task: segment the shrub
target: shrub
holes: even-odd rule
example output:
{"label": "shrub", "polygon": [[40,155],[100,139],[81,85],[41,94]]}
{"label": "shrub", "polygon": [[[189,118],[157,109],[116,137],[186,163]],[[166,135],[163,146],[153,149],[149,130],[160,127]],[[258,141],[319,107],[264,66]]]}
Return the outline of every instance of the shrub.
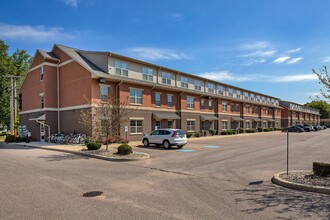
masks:
{"label": "shrub", "polygon": [[211,129],[209,131],[210,135],[214,136],[216,133],[216,131]]}
{"label": "shrub", "polygon": [[132,153],[133,153],[132,148],[131,146],[125,143],[126,144],[123,144],[118,147],[118,151],[117,153],[121,155],[128,155]]}
{"label": "shrub", "polygon": [[262,132],[263,130],[263,128],[259,127],[257,129],[258,132]]}
{"label": "shrub", "polygon": [[6,135],[5,139],[5,143],[11,143],[16,141],[16,136],[14,135],[8,134],[10,135]]}
{"label": "shrub", "polygon": [[191,132],[187,132],[186,134],[187,138],[193,137],[192,136],[193,134]]}
{"label": "shrub", "polygon": [[245,132],[244,129],[240,128],[238,129],[238,133],[244,133]]}
{"label": "shrub", "polygon": [[226,130],[222,131],[221,130],[221,135],[227,135],[228,133],[228,131]]}
{"label": "shrub", "polygon": [[[113,137],[109,137],[108,140],[108,144],[116,143],[115,142],[115,138]],[[107,137],[103,137],[102,139],[102,143],[105,144],[107,143],[106,138]]]}
{"label": "shrub", "polygon": [[313,171],[314,175],[321,176],[330,176],[330,164],[328,163],[317,162],[313,162]]}
{"label": "shrub", "polygon": [[264,128],[263,131],[265,132],[269,132],[273,130],[270,128]]}
{"label": "shrub", "polygon": [[93,140],[89,139],[90,140],[86,140],[85,144],[88,150],[96,150],[100,149],[101,145],[101,142],[97,142]]}
{"label": "shrub", "polygon": [[227,130],[228,135],[232,135],[236,134],[236,130]]}
{"label": "shrub", "polygon": [[197,132],[193,135],[196,137],[200,137],[202,135],[198,132]]}

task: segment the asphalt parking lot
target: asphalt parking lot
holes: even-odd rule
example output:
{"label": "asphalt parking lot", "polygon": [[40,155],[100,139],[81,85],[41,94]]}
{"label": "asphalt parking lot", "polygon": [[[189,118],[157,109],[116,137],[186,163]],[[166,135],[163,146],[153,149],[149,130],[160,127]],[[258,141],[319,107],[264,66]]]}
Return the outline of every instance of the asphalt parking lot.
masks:
{"label": "asphalt parking lot", "polygon": [[[161,147],[139,147],[134,150],[149,153],[151,158],[143,161],[125,162],[110,162],[64,153],[27,148],[20,146],[10,147],[0,143],[0,191],[1,195],[0,206],[1,219],[115,219],[330,219],[330,195],[302,192],[288,189],[272,184],[270,180],[274,173],[286,170],[286,134],[278,132],[253,135],[233,136],[190,140],[181,152],[175,148],[166,150]],[[330,154],[329,146],[330,128],[324,131],[296,134],[290,132],[290,169],[311,169],[314,161],[329,162]],[[100,196],[93,198],[83,198],[83,194],[94,190],[103,192]]]}

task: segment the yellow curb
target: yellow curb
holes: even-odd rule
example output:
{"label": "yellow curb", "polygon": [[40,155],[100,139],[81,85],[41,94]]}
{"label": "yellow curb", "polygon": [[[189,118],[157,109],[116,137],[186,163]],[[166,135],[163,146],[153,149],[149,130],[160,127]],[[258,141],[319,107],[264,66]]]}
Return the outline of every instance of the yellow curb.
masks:
{"label": "yellow curb", "polygon": [[[326,194],[330,194],[330,188],[328,187],[311,186],[311,185],[300,184],[287,181],[281,178],[280,177],[281,174],[285,174],[287,172],[282,172],[275,174],[272,179],[273,183],[274,183],[281,186],[292,189],[303,191],[313,192]],[[296,170],[294,171],[290,171],[290,173],[295,172],[301,172],[306,170]]]}

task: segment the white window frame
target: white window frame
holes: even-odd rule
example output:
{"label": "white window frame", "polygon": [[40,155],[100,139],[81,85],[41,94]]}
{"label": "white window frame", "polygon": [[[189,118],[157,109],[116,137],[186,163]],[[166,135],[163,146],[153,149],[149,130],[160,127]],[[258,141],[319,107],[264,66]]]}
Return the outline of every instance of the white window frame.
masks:
{"label": "white window frame", "polygon": [[187,131],[190,132],[195,132],[196,126],[195,128],[196,125],[195,120],[191,120],[187,119]]}
{"label": "white window frame", "polygon": [[194,109],[194,105],[195,99],[194,97],[187,96],[187,100],[186,98],[187,104],[187,109]]}
{"label": "white window frame", "polygon": [[168,108],[172,108],[173,106],[173,95],[171,94],[167,94],[167,102]]}
{"label": "white window frame", "polygon": [[213,104],[212,100],[208,100],[208,109],[211,110],[213,109]]}
{"label": "white window frame", "polygon": [[[222,130],[228,130],[228,120],[222,120]],[[224,127],[224,125],[225,125],[225,126]]]}
{"label": "white window frame", "polygon": [[210,93],[214,93],[215,89],[215,85],[212,83],[207,83],[208,92]]}
{"label": "white window frame", "polygon": [[152,68],[142,67],[142,79],[145,80],[149,81],[153,81],[153,75],[154,77],[153,72],[154,70]]}
{"label": "white window frame", "polygon": [[225,87],[221,85],[218,85],[217,90],[218,90],[218,94],[223,95],[225,95]]}
{"label": "white window frame", "polygon": [[202,86],[202,82],[200,80],[196,80],[194,81],[195,89],[196,90],[202,91],[201,90]]}
{"label": "white window frame", "polygon": [[[161,93],[156,92],[155,95],[155,103],[156,107],[161,107]],[[158,96],[159,98],[159,100],[157,100]],[[157,102],[159,101],[159,105]]]}
{"label": "white window frame", "polygon": [[188,83],[189,85],[188,81],[189,82],[187,77],[185,77],[181,76],[180,79],[181,83],[181,87],[186,88],[188,88]]}
{"label": "white window frame", "polygon": [[173,120],[167,120],[167,127],[169,128],[173,128],[173,123],[174,125]]}
{"label": "white window frame", "polygon": [[[143,120],[131,119],[130,120],[130,134],[143,134]],[[138,125],[138,122],[141,122],[141,125]],[[132,122],[134,122],[134,125],[132,125]],[[140,131],[138,130],[141,129]]]}
{"label": "white window frame", "polygon": [[40,81],[43,81],[44,79],[44,66],[41,66],[40,69]]}
{"label": "white window frame", "polygon": [[[159,129],[161,128],[161,121],[160,120],[156,120],[155,123],[155,128],[156,126],[158,130]],[[158,125],[159,125],[159,126],[158,127]]]}
{"label": "white window frame", "polygon": [[[109,97],[109,87],[111,86],[108,85],[100,84],[100,100],[103,101],[108,101]],[[106,98],[101,97],[104,96],[106,96],[104,95],[106,94],[102,95],[102,89],[105,89],[106,87],[107,91]]]}
{"label": "white window frame", "polygon": [[250,120],[247,120],[245,121],[246,125],[246,129],[250,129],[251,127],[251,125]]}
{"label": "white window frame", "polygon": [[172,81],[172,74],[167,72],[162,72],[162,83],[167,85],[171,85]]}
{"label": "white window frame", "polygon": [[233,88],[228,88],[228,93],[226,94],[230,97],[233,97]]}
{"label": "white window frame", "polygon": [[[137,105],[142,105],[143,101],[143,90],[139,89],[130,88],[130,104]],[[134,91],[134,96],[131,96],[131,92]],[[140,95],[137,93],[141,93],[141,97],[137,96]],[[133,98],[133,103],[132,101]],[[141,100],[140,102],[138,101]]]}
{"label": "white window frame", "polygon": [[128,76],[128,64],[124,62],[116,60],[115,61],[115,74],[118,75],[124,76]]}
{"label": "white window frame", "polygon": [[222,102],[222,112],[227,112],[228,110],[228,103],[226,102]]}

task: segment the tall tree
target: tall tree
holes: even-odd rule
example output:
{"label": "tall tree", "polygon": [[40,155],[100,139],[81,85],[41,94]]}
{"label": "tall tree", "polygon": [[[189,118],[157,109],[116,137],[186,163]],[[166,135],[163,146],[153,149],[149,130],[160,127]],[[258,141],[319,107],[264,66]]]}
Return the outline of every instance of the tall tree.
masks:
{"label": "tall tree", "polygon": [[320,71],[318,72],[314,69],[312,69],[313,73],[317,75],[319,79],[319,83],[324,85],[325,89],[326,90],[321,90],[321,94],[328,100],[330,100],[330,78],[328,74],[328,72],[326,66],[324,66],[318,70]]}
{"label": "tall tree", "polygon": [[9,128],[10,118],[10,91],[11,87],[9,79],[3,77],[10,75],[19,76],[17,82],[17,86],[16,90],[18,91],[21,85],[29,66],[31,59],[30,55],[24,50],[17,50],[10,56],[8,53],[9,46],[5,44],[3,40],[0,39],[0,104],[1,102],[0,109],[0,124],[6,124]]}
{"label": "tall tree", "polygon": [[305,103],[307,104],[305,105],[313,108],[321,110],[320,111],[320,116],[321,114],[320,118],[330,118],[330,103],[329,105],[326,101],[320,100],[315,100],[309,103]]}

